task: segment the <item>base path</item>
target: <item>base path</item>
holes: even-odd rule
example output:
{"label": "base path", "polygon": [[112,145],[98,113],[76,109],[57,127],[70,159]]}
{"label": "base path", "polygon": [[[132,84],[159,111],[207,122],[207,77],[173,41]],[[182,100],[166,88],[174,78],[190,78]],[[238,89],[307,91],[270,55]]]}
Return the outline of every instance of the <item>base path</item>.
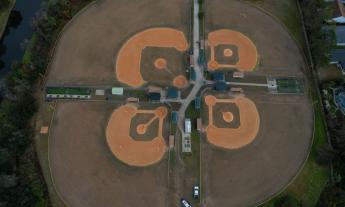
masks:
{"label": "base path", "polygon": [[[235,68],[241,71],[252,71],[255,67],[257,63],[257,50],[253,42],[249,38],[242,34],[242,33],[226,29],[222,29],[209,33],[208,38],[208,45],[211,51],[211,57],[209,63],[208,61],[208,66],[210,70],[215,70],[221,68]],[[238,53],[239,59],[238,63],[233,65],[223,64],[218,63],[215,56],[215,48],[220,45],[232,45],[238,47]],[[233,55],[233,51],[227,49],[223,51],[225,57],[230,57]]]}
{"label": "base path", "polygon": [[[143,49],[147,47],[161,47],[174,48],[178,51],[183,52],[188,49],[188,43],[184,34],[180,31],[174,29],[168,28],[152,28],[141,32],[135,35],[126,42],[125,43],[120,50],[117,57],[115,69],[116,73],[115,73],[118,80],[130,86],[135,87],[139,87],[146,83],[142,76],[140,71],[141,65],[141,57]],[[156,67],[161,69],[166,67],[164,60],[161,59],[155,62]],[[179,88],[185,87],[187,85],[181,85],[173,85]],[[179,81],[176,82],[180,83]]]}
{"label": "base path", "polygon": [[[107,142],[113,154],[120,160],[129,165],[134,166],[144,166],[151,165],[160,161],[164,155],[167,149],[165,141],[163,135],[163,121],[167,114],[167,109],[164,107],[159,107],[154,110],[139,110],[134,106],[127,104],[116,109],[112,114],[109,121],[107,126],[106,131]],[[147,126],[151,124],[154,120],[159,119],[158,136],[154,138],[150,141],[138,141],[133,139],[130,135],[130,126],[132,118],[139,113],[150,113],[155,115],[148,123],[143,125],[139,125],[137,129],[140,135],[141,134],[145,133]]]}
{"label": "base path", "polygon": [[[235,149],[240,148],[252,142],[255,138],[259,130],[260,121],[259,114],[255,105],[254,102],[247,98],[243,97],[237,97],[233,99],[218,99],[213,96],[209,95],[205,97],[205,102],[208,107],[209,124],[206,128],[206,132],[208,141],[213,144],[217,146],[229,149]],[[238,128],[218,128],[214,123],[213,116],[214,118],[213,107],[218,103],[235,103],[239,110],[239,114],[240,124]],[[223,115],[223,119],[227,122],[231,122],[233,119],[233,114],[230,112],[225,112]]]}

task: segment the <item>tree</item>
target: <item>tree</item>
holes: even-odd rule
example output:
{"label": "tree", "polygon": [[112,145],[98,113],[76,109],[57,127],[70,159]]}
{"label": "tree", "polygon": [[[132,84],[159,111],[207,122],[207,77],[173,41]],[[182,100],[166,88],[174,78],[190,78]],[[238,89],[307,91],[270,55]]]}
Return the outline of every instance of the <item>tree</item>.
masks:
{"label": "tree", "polygon": [[317,66],[323,66],[329,64],[329,55],[331,50],[335,45],[335,37],[334,30],[325,28],[324,23],[325,20],[330,19],[331,13],[331,9],[327,7],[327,3],[323,0],[316,0],[312,1],[308,0],[302,0],[301,4],[304,16],[305,24],[310,43],[310,48],[312,52],[312,56],[314,61]]}
{"label": "tree", "polygon": [[316,160],[319,165],[328,165],[336,158],[337,154],[336,152],[327,145],[325,145],[318,149],[317,152]]}
{"label": "tree", "polygon": [[1,0],[0,3],[0,10],[2,10],[6,8],[10,5],[10,0]]}
{"label": "tree", "polygon": [[285,195],[277,199],[274,203],[274,207],[297,207],[301,206],[299,202],[293,197],[289,195]]}

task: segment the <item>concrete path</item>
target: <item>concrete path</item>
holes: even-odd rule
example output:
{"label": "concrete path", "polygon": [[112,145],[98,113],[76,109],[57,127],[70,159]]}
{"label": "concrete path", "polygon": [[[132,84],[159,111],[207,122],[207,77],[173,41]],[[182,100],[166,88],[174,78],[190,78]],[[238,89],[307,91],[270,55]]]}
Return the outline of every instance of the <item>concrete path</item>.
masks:
{"label": "concrete path", "polygon": [[234,82],[226,82],[226,84],[231,85],[245,86],[249,86],[264,87],[268,87],[268,84],[262,84],[254,83],[250,83]]}
{"label": "concrete path", "polygon": [[[190,103],[194,100],[198,92],[203,85],[204,79],[203,74],[203,70],[202,66],[198,64],[199,52],[200,46],[199,17],[198,18],[199,9],[198,0],[193,0],[194,8],[193,21],[193,48],[194,68],[196,75],[196,79],[193,87],[187,98],[186,98],[182,100],[181,101],[182,106],[178,112],[178,127],[181,132],[182,138],[184,135],[184,127],[185,112]],[[176,139],[178,140],[176,144],[178,146],[177,149],[180,149],[181,143],[178,142],[182,139]]]}

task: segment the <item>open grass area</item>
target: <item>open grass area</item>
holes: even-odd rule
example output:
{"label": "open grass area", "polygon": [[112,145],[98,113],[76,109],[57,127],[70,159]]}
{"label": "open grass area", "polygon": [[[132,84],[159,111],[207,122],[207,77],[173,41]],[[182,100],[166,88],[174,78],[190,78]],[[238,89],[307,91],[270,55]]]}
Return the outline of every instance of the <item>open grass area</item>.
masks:
{"label": "open grass area", "polygon": [[0,10],[0,40],[1,38],[2,37],[6,27],[10,14],[11,11],[15,4],[16,0],[10,0],[10,2],[6,9]]}
{"label": "open grass area", "polygon": [[[314,140],[309,157],[302,170],[292,183],[289,185],[287,189],[278,196],[270,201],[261,206],[268,207],[279,206],[278,201],[287,196],[289,196],[301,203],[302,206],[315,206],[319,199],[319,197],[327,182],[329,177],[329,171],[327,168],[320,166],[316,163],[316,154],[318,149],[327,143],[325,128],[322,115],[322,109],[313,84],[311,84],[311,96],[314,104],[315,122]],[[291,0],[279,1],[273,0],[245,0],[267,11],[278,18],[287,28],[297,41],[304,51],[306,51],[306,46],[303,34],[303,30],[298,9],[297,0]]]}

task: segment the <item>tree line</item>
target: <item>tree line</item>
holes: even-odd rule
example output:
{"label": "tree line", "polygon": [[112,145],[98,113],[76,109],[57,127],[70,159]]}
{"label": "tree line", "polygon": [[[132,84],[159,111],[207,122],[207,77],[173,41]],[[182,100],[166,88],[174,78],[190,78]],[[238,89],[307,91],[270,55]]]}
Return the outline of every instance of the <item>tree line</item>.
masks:
{"label": "tree line", "polygon": [[[343,113],[339,109],[333,110],[328,109],[326,115],[326,119],[330,135],[332,147],[326,146],[320,149],[318,153],[318,160],[319,164],[324,165],[329,165],[332,161],[333,165],[333,178],[329,182],[322,194],[318,206],[322,207],[326,207],[330,206],[335,207],[341,207],[345,206],[345,140],[345,117]],[[330,88],[345,87],[344,80],[334,81],[321,84],[321,89],[330,91],[332,89]],[[333,106],[333,98],[332,94],[329,95],[330,99],[329,101]]]}
{"label": "tree line", "polygon": [[[38,108],[37,101],[33,95],[35,91],[39,89],[38,85],[45,73],[49,60],[49,56],[51,49],[57,38],[59,32],[75,13],[92,0],[49,0],[44,4],[41,13],[33,20],[33,25],[35,29],[33,37],[26,51],[25,58],[20,62],[14,63],[11,71],[1,87],[0,94],[0,182],[0,206],[23,206],[27,207],[34,206],[51,206],[46,185],[45,184],[34,148],[33,138],[34,134],[32,119]],[[1,0],[0,9],[8,0]]]}
{"label": "tree line", "polygon": [[0,3],[0,11],[4,10],[4,9],[8,8],[8,7],[10,4],[11,3],[10,0],[1,0]]}
{"label": "tree line", "polygon": [[299,0],[301,7],[303,13],[306,30],[308,37],[313,60],[316,66],[319,67],[329,64],[329,55],[331,51],[335,45],[335,34],[334,30],[329,27],[326,27],[326,21],[331,19],[332,9],[332,3],[321,0]]}

